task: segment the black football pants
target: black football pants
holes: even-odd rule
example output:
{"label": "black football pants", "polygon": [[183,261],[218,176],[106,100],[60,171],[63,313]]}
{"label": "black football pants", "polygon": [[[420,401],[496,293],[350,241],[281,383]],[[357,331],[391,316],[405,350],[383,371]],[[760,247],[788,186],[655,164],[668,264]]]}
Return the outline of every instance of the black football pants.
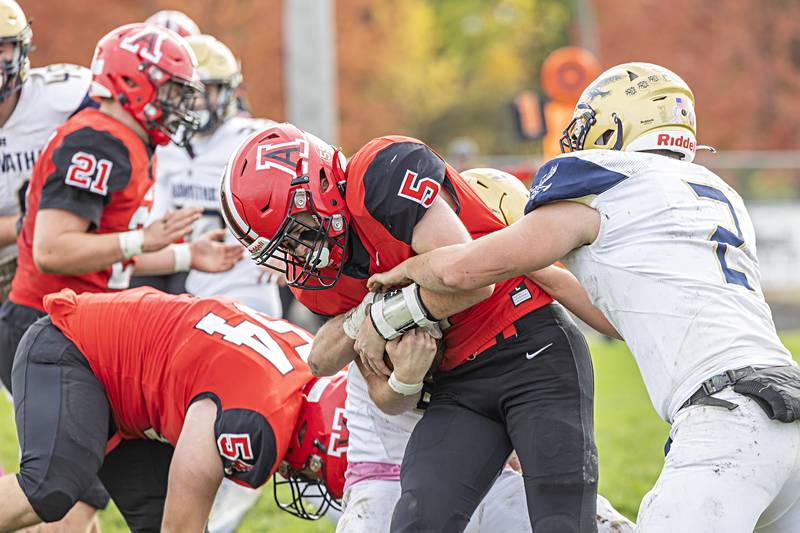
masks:
{"label": "black football pants", "polygon": [[46,317],[33,324],[22,338],[14,365],[13,374],[15,414],[21,451],[20,473],[16,476],[22,489],[38,516],[48,522],[60,520],[79,499],[99,509],[105,507],[110,495],[133,532],[156,532],[160,530],[173,447],[159,442],[142,440],[122,441],[109,455],[105,455],[106,443],[115,430],[107,398],[102,385],[77,347]]}
{"label": "black football pants", "polygon": [[500,472],[512,449],[517,452],[523,469],[529,515],[534,533],[580,533],[596,531],[596,502],[598,469],[593,427],[593,372],[585,340],[565,311],[557,305],[548,305],[515,322],[517,334],[506,339],[499,337],[496,345],[453,370],[437,375],[429,407],[415,428],[406,449],[401,469],[402,492],[393,515],[391,529],[393,533],[420,532],[463,532],[470,517]]}

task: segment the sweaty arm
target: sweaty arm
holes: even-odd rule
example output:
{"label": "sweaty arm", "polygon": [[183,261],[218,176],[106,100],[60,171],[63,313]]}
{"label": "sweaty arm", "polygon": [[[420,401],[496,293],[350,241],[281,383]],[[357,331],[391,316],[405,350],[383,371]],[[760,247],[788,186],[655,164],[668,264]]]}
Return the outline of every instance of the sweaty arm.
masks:
{"label": "sweaty arm", "polygon": [[[471,242],[471,236],[449,204],[439,195],[414,229],[412,240],[412,247],[415,253],[422,254],[449,245],[467,243]],[[464,310],[488,298],[492,294],[493,286],[485,286],[444,294],[421,288],[420,295],[422,301],[432,316],[438,319],[445,318]]]}
{"label": "sweaty arm", "polygon": [[212,399],[203,399],[195,402],[188,408],[182,430],[170,466],[167,493],[161,530],[168,533],[183,532],[203,533],[215,495],[223,477],[223,466],[215,440],[215,422],[217,415],[217,406]]}
{"label": "sweaty arm", "polygon": [[574,249],[593,242],[598,233],[600,225],[600,214],[592,208],[576,202],[561,201],[542,206],[528,214],[515,224],[471,242],[437,249],[425,254],[412,257],[388,272],[371,276],[369,286],[371,290],[381,290],[383,287],[412,282],[436,292],[451,293],[483,287],[513,277],[542,269],[550,265]]}
{"label": "sweaty arm", "polygon": [[585,291],[573,274],[563,268],[553,265],[544,269],[527,274],[527,277],[533,281],[552,297],[587,324],[602,334],[621,340],[623,339],[614,327],[591,302]]}
{"label": "sweaty arm", "polygon": [[349,312],[329,319],[315,334],[308,360],[308,363],[313,375],[317,377],[332,376],[356,358],[356,353],[354,349],[354,341],[343,332],[343,324]]}
{"label": "sweaty arm", "polygon": [[[37,266],[43,273],[71,275],[101,271],[115,263],[125,260],[120,243],[120,233],[95,234],[89,231],[93,222],[69,210],[50,208],[40,210],[36,216],[33,249],[33,257]],[[140,256],[149,267],[139,268],[138,273],[172,272],[174,267],[174,255],[171,250],[162,250],[172,242],[191,232],[191,225],[198,216],[197,210],[183,210],[165,215],[171,219],[165,224],[162,218],[144,230],[142,247],[145,252],[157,250],[153,253],[144,253]],[[156,256],[148,259],[149,255]]]}

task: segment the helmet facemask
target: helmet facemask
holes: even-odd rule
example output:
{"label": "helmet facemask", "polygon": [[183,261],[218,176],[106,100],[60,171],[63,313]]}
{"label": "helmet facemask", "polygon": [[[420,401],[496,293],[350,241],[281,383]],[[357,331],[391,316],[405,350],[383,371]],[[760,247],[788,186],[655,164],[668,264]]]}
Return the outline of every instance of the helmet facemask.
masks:
{"label": "helmet facemask", "polygon": [[186,146],[192,135],[199,129],[200,120],[195,108],[197,98],[203,93],[203,87],[198,83],[173,77],[163,80],[168,75],[156,66],[146,64],[141,67],[145,70],[156,88],[157,94],[154,102],[145,107],[144,113],[148,120],[146,124],[148,129],[159,131],[173,143],[179,146]]}
{"label": "helmet facemask", "polygon": [[[205,92],[199,99],[196,111],[199,121],[198,133],[207,133],[212,131],[230,116],[232,107],[235,105],[236,87],[229,82],[207,81],[204,82]],[[215,93],[217,97],[212,101],[211,95]]]}
{"label": "helmet facemask", "polygon": [[[592,127],[597,124],[597,116],[595,110],[587,103],[579,103],[576,107],[576,113],[572,120],[564,130],[560,142],[560,147],[562,153],[584,150],[586,140]],[[610,135],[616,134],[615,145],[609,149],[616,150],[621,150],[623,142],[623,127],[622,122],[616,113],[612,113],[612,118],[616,126],[616,131],[612,130],[607,130],[601,134],[602,140],[602,144],[606,144],[610,139]]]}
{"label": "helmet facemask", "polygon": [[[297,189],[292,194],[289,211],[269,244],[264,248],[262,237],[248,248],[259,250],[251,255],[255,262],[283,273],[290,286],[308,290],[319,290],[332,287],[341,275],[344,264],[344,258],[349,227],[346,219],[342,215],[322,216],[316,209],[311,195],[304,189]],[[322,270],[332,266],[332,263],[338,263],[337,269],[332,274],[325,274]],[[307,252],[301,256],[294,254],[301,247]],[[311,221],[308,216],[303,217],[304,212],[310,214]]]}
{"label": "helmet facemask", "polygon": [[[279,473],[284,479],[273,478],[274,498],[279,508],[299,518],[310,520],[317,520],[326,514],[330,508],[341,512],[341,502],[337,500],[328,492],[323,481],[325,477],[325,461],[320,455],[312,454],[302,470],[298,471],[292,468],[288,461],[282,461],[279,466]],[[290,491],[288,500],[281,493],[284,487],[288,487]],[[314,445],[324,452],[324,445],[316,439]]]}
{"label": "helmet facemask", "polygon": [[27,66],[28,59],[28,55],[31,49],[32,32],[29,24],[16,36],[0,38],[0,44],[4,44],[11,43],[14,47],[13,55],[11,59],[0,62],[0,75],[2,75],[2,85],[0,85],[0,103],[5,101],[14,93],[21,90],[23,80]]}

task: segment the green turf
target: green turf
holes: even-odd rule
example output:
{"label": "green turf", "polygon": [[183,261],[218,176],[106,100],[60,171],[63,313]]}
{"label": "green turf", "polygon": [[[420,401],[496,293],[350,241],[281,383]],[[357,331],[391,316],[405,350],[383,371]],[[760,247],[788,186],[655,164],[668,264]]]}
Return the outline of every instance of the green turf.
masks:
{"label": "green turf", "polygon": [[[592,345],[596,379],[596,428],[601,467],[600,490],[621,512],[634,519],[640,500],[656,479],[660,471],[663,457],[663,446],[669,428],[656,414],[647,396],[633,359],[624,344],[617,342],[607,343],[597,342]],[[310,533],[332,532],[335,527],[324,519],[314,523],[301,521],[279,511],[272,502],[272,487],[266,487],[258,504],[249,512],[241,531],[248,533]],[[7,471],[15,471],[18,454],[11,407],[3,397],[0,401],[0,462]],[[102,513],[103,528],[107,532],[127,531],[116,509]],[[782,339],[800,361],[800,332],[784,335]]]}

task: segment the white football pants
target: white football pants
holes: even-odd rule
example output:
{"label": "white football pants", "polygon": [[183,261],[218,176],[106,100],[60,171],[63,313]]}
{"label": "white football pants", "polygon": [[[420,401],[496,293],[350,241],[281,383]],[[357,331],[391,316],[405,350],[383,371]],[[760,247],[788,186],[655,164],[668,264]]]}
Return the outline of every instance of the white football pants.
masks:
{"label": "white football pants", "polygon": [[793,533],[800,532],[800,422],[788,424],[770,420],[754,400],[727,389],[715,396],[740,405],[732,412],[723,407],[697,405],[678,411],[671,430],[672,444],[660,476],[655,485],[644,498],[639,511],[637,531],[648,533]]}
{"label": "white football pants", "polygon": [[[475,511],[464,533],[494,533],[501,532],[530,533],[531,529],[527,511],[524,485],[522,477],[515,472],[504,470]],[[346,490],[344,497],[344,511],[336,529],[336,533],[388,533],[394,508],[400,496],[401,490],[399,481],[368,480],[357,483]],[[598,516],[597,520],[599,533],[633,533],[633,524],[616,511],[606,499],[598,496]]]}

